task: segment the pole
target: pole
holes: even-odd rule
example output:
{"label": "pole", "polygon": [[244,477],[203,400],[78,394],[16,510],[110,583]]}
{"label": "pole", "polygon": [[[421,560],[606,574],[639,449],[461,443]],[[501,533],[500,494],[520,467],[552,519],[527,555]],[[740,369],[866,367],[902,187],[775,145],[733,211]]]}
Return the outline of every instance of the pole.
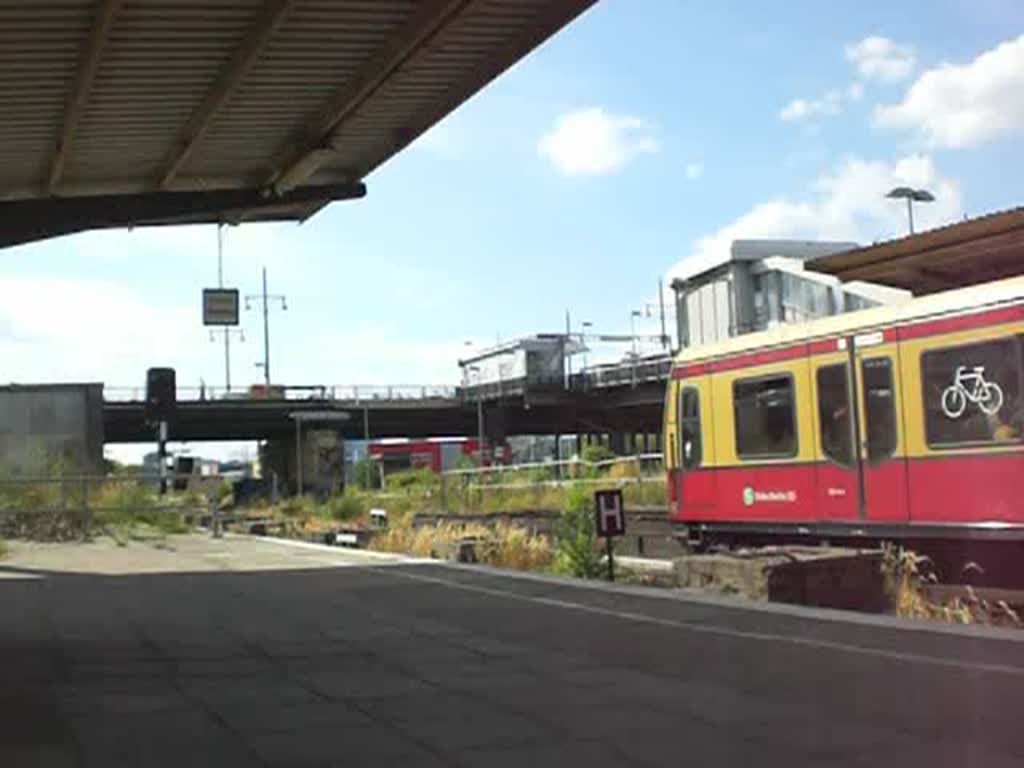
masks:
{"label": "pole", "polygon": [[160,475],[160,495],[165,495],[168,489],[167,476],[167,456],[166,445],[168,434],[168,426],[166,421],[160,420],[158,430],[158,456]]}
{"label": "pole", "polygon": [[303,494],[302,460],[301,439],[301,420],[297,416],[295,420],[296,428],[296,481],[297,495],[300,496]]}
{"label": "pole", "polygon": [[[225,388],[227,392],[231,392],[230,363],[230,327],[224,327],[224,334],[225,383]],[[218,287],[223,289],[223,224],[218,222],[217,229],[218,257]]]}
{"label": "pole", "polygon": [[265,383],[268,389],[271,382],[270,373],[269,332],[268,309],[267,276],[266,267],[262,267],[262,301],[263,313],[264,335],[264,373]]}
{"label": "pole", "polygon": [[662,349],[668,349],[668,337],[666,331],[666,318],[664,297],[663,288],[663,279],[659,278],[658,284],[660,312],[661,332]]}
{"label": "pole", "polygon": [[477,403],[478,438],[479,463],[482,468],[484,459],[484,419],[482,401],[482,392],[479,386],[478,380]]}
{"label": "pole", "polygon": [[908,195],[907,200],[908,217],[909,227],[909,231],[910,235],[914,235],[914,226],[912,208],[912,197]]}
{"label": "pole", "polygon": [[612,546],[612,536],[606,536],[606,555],[608,570],[608,578],[610,582],[614,582],[615,578],[614,573],[614,564]]}
{"label": "pole", "polygon": [[366,490],[371,490],[371,476],[372,470],[370,458],[369,443],[370,439],[368,406],[363,406],[363,431],[365,447],[365,464],[366,468],[365,475],[365,486]]}
{"label": "pole", "polygon": [[632,388],[636,388],[637,383],[636,378],[637,346],[637,339],[635,327],[636,311],[631,313],[631,330],[632,352],[631,381]]}
{"label": "pole", "polygon": [[565,313],[566,331],[565,347],[563,347],[563,353],[566,365],[566,381],[567,389],[571,384],[572,367],[571,360],[571,355],[568,346],[571,340],[571,333],[570,314],[568,308]]}

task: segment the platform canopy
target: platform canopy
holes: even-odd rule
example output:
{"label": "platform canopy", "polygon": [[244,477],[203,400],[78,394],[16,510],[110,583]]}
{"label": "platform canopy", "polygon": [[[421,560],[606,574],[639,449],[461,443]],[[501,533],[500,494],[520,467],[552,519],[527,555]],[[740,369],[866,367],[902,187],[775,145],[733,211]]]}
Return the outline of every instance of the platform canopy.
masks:
{"label": "platform canopy", "polygon": [[86,229],[147,224],[305,219],[333,200],[362,197],[366,176],[586,9],[593,0],[53,0],[0,0],[0,247]]}
{"label": "platform canopy", "polygon": [[907,289],[918,295],[927,294],[1024,274],[1024,208],[1017,208],[972,219],[898,239],[816,258],[807,262],[807,268],[834,275],[844,281],[862,280]]}

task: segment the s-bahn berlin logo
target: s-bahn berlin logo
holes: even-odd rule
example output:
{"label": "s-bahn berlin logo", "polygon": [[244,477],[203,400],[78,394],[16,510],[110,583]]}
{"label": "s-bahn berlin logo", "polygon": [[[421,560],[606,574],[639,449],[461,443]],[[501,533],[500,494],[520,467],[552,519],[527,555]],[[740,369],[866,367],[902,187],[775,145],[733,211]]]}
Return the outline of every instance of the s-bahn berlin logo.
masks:
{"label": "s-bahn berlin logo", "polygon": [[778,491],[766,491],[756,490],[750,486],[745,486],[742,492],[742,498],[744,506],[751,506],[756,503],[795,503],[797,499],[796,491],[792,490]]}

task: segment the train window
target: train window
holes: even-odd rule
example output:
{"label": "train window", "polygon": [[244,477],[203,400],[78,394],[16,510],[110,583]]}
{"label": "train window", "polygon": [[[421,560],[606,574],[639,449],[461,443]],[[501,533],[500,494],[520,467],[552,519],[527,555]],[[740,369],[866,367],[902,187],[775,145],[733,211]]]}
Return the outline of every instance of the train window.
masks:
{"label": "train window", "polygon": [[848,466],[852,464],[854,458],[851,428],[851,418],[847,364],[824,365],[817,370],[816,376],[818,395],[818,408],[822,451],[825,456],[839,464]]}
{"label": "train window", "polygon": [[733,384],[733,393],[735,424],[735,443],[738,456],[743,459],[771,457],[787,457],[796,455],[797,447],[793,386],[792,376],[786,374],[750,379],[738,379]]}
{"label": "train window", "polygon": [[895,453],[897,440],[895,407],[891,365],[890,359],[886,357],[863,359],[861,366],[863,382],[863,402],[867,439],[867,458],[870,463],[887,459]]}
{"label": "train window", "polygon": [[1022,383],[1022,337],[1011,337],[980,343],[926,351],[921,356],[922,380],[926,437],[929,445],[935,447],[1020,441],[1024,430],[1024,387]]}
{"label": "train window", "polygon": [[680,462],[684,469],[691,469],[700,465],[702,458],[702,448],[699,403],[699,392],[693,387],[685,387],[681,390],[679,406],[679,419],[680,447],[681,451]]}

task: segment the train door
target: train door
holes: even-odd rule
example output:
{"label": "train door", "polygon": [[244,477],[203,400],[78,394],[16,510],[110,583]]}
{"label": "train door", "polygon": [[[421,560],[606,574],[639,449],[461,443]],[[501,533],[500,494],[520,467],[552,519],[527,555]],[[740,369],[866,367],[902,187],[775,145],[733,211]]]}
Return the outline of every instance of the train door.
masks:
{"label": "train door", "polygon": [[899,416],[903,411],[896,343],[883,343],[883,335],[879,332],[853,338],[854,351],[852,356],[856,364],[859,463],[861,472],[862,516],[871,521],[904,522],[909,520],[905,449],[902,442]]}
{"label": "train door", "polygon": [[836,352],[818,356],[814,364],[819,440],[818,501],[821,519],[837,521],[879,520],[890,521],[908,520],[905,454],[901,443],[898,413],[902,413],[901,393],[899,385],[896,344],[884,342],[881,332],[838,340]]}
{"label": "train door", "polygon": [[861,511],[861,470],[855,447],[857,443],[855,426],[854,405],[852,395],[854,385],[850,370],[849,356],[844,352],[836,352],[812,357],[812,368],[816,403],[818,455],[817,476],[817,506],[821,519],[835,521],[859,519]]}
{"label": "train door", "polygon": [[677,470],[674,480],[674,488],[677,508],[682,516],[700,514],[700,509],[715,505],[715,474],[708,467],[711,463],[712,454],[710,420],[711,414],[710,391],[706,375],[682,381],[677,392],[676,412]]}

